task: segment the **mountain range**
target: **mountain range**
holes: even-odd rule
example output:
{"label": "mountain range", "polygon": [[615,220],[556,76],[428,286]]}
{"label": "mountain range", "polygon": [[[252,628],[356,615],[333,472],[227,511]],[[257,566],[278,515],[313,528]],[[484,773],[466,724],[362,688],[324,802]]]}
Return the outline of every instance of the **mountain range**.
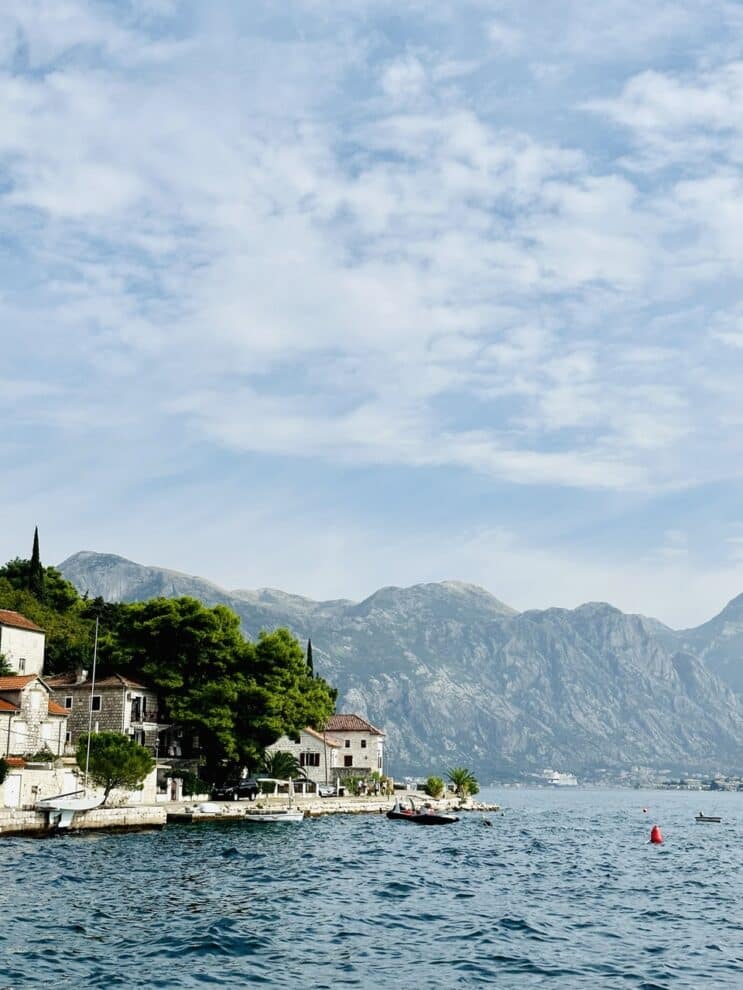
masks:
{"label": "mountain range", "polygon": [[121,602],[187,594],[209,605],[226,604],[239,615],[246,635],[254,638],[260,630],[288,626],[301,641],[312,639],[315,670],[339,689],[338,711],[356,711],[386,732],[389,767],[394,774],[439,772],[454,765],[466,765],[484,780],[512,777],[551,766],[587,775],[600,769],[617,770],[637,765],[682,770],[742,770],[743,764],[743,636],[743,595],[733,599],[717,617],[694,629],[675,631],[652,618],[624,613],[606,603],[589,603],[574,609],[555,608],[517,612],[481,588],[456,581],[381,589],[360,603],[348,600],[318,601],[272,589],[228,591],[208,581],[162,568],[143,566],[117,556],[85,551],[68,558],[58,568],[83,594]]}

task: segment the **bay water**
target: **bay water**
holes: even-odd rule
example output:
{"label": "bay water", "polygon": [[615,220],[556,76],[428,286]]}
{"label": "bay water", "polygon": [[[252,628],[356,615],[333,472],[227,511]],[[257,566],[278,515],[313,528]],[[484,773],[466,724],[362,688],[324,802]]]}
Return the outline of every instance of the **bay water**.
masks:
{"label": "bay water", "polygon": [[[0,848],[0,988],[195,987],[446,988],[492,985],[505,988],[654,988],[743,987],[743,895],[741,884],[743,793],[570,790],[496,790],[479,796],[501,804],[502,812],[464,814],[456,825],[426,828],[387,820],[383,815],[330,816],[293,825],[208,824],[171,826],[159,833],[70,835],[49,839],[3,839]],[[723,816],[722,824],[696,824],[693,816],[699,811]],[[647,842],[652,824],[661,825],[666,843],[656,847]]]}

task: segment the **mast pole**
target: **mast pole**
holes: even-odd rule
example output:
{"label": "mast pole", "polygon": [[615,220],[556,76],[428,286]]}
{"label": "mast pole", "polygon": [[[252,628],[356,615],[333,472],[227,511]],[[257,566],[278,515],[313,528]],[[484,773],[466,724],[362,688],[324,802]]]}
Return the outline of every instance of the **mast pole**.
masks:
{"label": "mast pole", "polygon": [[96,616],[95,634],[93,660],[91,687],[91,693],[89,701],[89,713],[88,728],[85,769],[83,789],[87,791],[87,785],[92,728],[92,721],[93,711],[92,706],[95,683],[97,655],[99,624],[99,616]]}

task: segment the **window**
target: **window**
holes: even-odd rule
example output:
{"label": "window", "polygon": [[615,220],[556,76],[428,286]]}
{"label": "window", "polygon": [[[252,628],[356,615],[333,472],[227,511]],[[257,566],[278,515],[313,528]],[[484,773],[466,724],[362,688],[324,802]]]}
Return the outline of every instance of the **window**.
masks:
{"label": "window", "polygon": [[71,741],[72,735],[71,731],[67,730],[65,737],[65,743],[70,745]]}
{"label": "window", "polygon": [[308,751],[300,753],[299,762],[301,767],[320,767],[320,753]]}
{"label": "window", "polygon": [[346,739],[345,742],[345,748],[350,748],[351,746],[351,741],[350,739]]}
{"label": "window", "polygon": [[91,711],[101,711],[101,697],[99,694],[98,696],[94,695],[92,698]]}
{"label": "window", "polygon": [[70,710],[73,708],[73,696],[66,696],[64,700],[64,705],[65,709]]}
{"label": "window", "polygon": [[352,755],[348,755],[344,756],[344,766],[347,767],[352,767],[353,765],[353,759]]}
{"label": "window", "polygon": [[365,748],[367,748],[367,740],[365,739],[361,739],[360,741],[360,745],[362,749]]}
{"label": "window", "polygon": [[25,673],[26,665],[26,658],[20,658],[18,662],[18,668],[19,674]]}

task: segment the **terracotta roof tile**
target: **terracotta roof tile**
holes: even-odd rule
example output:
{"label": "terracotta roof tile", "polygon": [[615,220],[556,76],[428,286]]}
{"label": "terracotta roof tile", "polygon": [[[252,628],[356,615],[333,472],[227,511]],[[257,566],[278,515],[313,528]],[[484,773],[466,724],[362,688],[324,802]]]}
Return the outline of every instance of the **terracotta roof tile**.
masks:
{"label": "terracotta roof tile", "polygon": [[27,675],[12,675],[0,677],[0,691],[14,691],[21,690],[25,687],[32,681],[38,679],[38,674],[31,674]]}
{"label": "terracotta roof tile", "polygon": [[9,766],[14,767],[25,767],[26,763],[25,758],[16,756],[4,756],[5,761]]}
{"label": "terracotta roof tile", "polygon": [[327,743],[327,745],[338,747],[342,746],[339,741],[323,736],[323,734],[307,726],[303,731],[308,734],[319,740]]}
{"label": "terracotta roof tile", "polygon": [[48,713],[51,715],[59,715],[67,717],[70,715],[69,711],[62,706],[55,702],[50,700],[48,704]]}
{"label": "terracotta roof tile", "polygon": [[0,698],[0,713],[14,713],[19,711],[19,707],[4,699]]}
{"label": "terracotta roof tile", "polygon": [[0,609],[0,625],[5,625],[37,632],[44,633],[42,629],[24,616],[14,611]]}
{"label": "terracotta roof tile", "polygon": [[370,723],[359,716],[354,714],[337,714],[330,717],[326,726],[327,731],[344,732],[362,731],[377,735],[384,736],[384,732],[374,726]]}

